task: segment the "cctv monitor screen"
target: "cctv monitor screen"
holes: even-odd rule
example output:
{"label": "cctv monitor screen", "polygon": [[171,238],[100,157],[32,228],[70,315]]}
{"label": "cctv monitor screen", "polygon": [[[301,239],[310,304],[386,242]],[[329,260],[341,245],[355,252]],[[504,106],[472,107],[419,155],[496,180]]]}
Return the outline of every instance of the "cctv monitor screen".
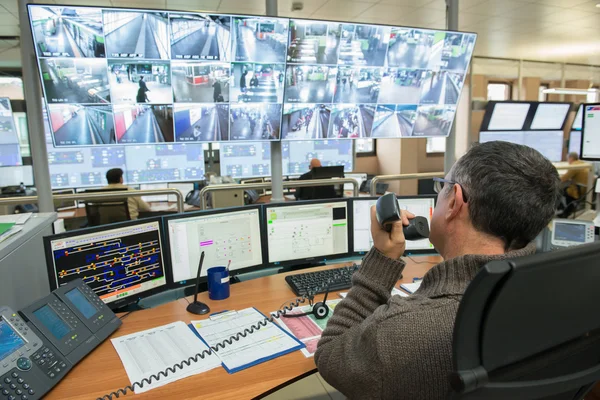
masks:
{"label": "cctv monitor screen", "polygon": [[39,5],[31,4],[28,9],[43,90],[49,112],[53,143],[57,146],[145,145],[178,142],[346,139],[370,137],[448,136],[476,40],[476,34],[412,28],[324,21],[193,12],[100,7]]}
{"label": "cctv monitor screen", "polygon": [[585,160],[594,161],[600,161],[600,104],[585,104],[584,107],[581,147],[581,158]]}
{"label": "cctv monitor screen", "polygon": [[161,220],[147,220],[76,231],[44,238],[46,249],[51,289],[53,290],[73,280],[80,278],[106,303],[112,307],[135,302],[139,298],[166,288],[166,269],[163,258],[161,238]]}
{"label": "cctv monitor screen", "polygon": [[206,277],[208,269],[215,266],[226,266],[230,263],[230,271],[236,271],[262,264],[262,248],[260,222],[260,207],[248,207],[243,209],[214,212],[201,212],[179,217],[170,218],[166,219],[172,269],[172,282],[184,284],[190,281],[194,281],[197,275],[201,253],[206,254],[200,277]]}
{"label": "cctv monitor screen", "polygon": [[499,102],[501,103],[495,103],[493,109],[488,125],[487,130],[492,131],[514,130],[519,131],[524,129],[525,122],[531,106],[531,103],[515,103],[509,102],[505,103]]}
{"label": "cctv monitor screen", "polygon": [[564,143],[564,135],[563,131],[503,131],[491,132],[480,132],[480,143],[484,143],[492,141],[505,141],[517,144],[525,145],[538,151],[549,160],[553,162],[558,162],[562,160],[562,155]]}
{"label": "cctv monitor screen", "polygon": [[530,128],[532,130],[561,130],[564,124],[571,106],[571,103],[538,103]]}
{"label": "cctv monitor screen", "polygon": [[271,205],[265,207],[265,221],[268,255],[269,264],[277,264],[294,261],[303,260],[311,261],[343,256],[348,253],[349,249],[348,223],[350,219],[347,200],[331,202],[308,202],[298,205],[281,206]]}
{"label": "cctv monitor screen", "polygon": [[568,153],[575,153],[579,155],[580,155],[581,147],[582,133],[583,132],[574,130],[570,132],[569,142]]}
{"label": "cctv monitor screen", "polygon": [[[371,234],[371,207],[376,204],[377,198],[371,198],[362,200],[356,199],[352,201],[353,215],[353,249],[354,253],[364,253],[369,251],[373,245],[373,240]],[[420,196],[418,197],[398,197],[398,204],[400,209],[409,211],[415,215],[426,217],[430,225],[435,205],[435,196]],[[428,252],[435,251],[428,238],[414,241],[406,241],[406,252]]]}

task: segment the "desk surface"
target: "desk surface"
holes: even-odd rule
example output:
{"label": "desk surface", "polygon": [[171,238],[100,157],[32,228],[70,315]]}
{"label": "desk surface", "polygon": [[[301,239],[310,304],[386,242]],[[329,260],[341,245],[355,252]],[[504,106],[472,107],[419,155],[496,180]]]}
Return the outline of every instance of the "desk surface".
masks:
{"label": "desk surface", "polygon": [[[222,367],[175,382],[139,395],[130,394],[124,398],[147,399],[204,399],[233,400],[255,398],[293,382],[316,371],[316,367],[313,358],[306,358],[300,350],[230,375]],[[110,341],[106,340],[93,352],[73,369],[44,399],[50,400],[57,399],[95,399],[130,384],[119,358]],[[254,306],[265,315],[276,310],[285,302],[294,300],[295,296],[284,280],[285,274],[275,275],[235,284],[231,286],[231,297],[222,301],[210,301],[207,293],[201,293],[198,298],[210,305],[212,313],[227,310],[238,310]],[[181,320],[188,324],[192,319],[204,319],[188,313],[186,309],[189,302],[185,299],[181,299],[152,309],[134,312],[123,320],[123,324],[112,336],[118,337]],[[411,259],[406,259],[407,265],[404,271],[402,282],[412,282],[413,277],[421,277],[436,263],[442,261],[440,256],[413,257],[422,263],[417,263]],[[310,270],[335,268],[341,265],[333,265]],[[329,299],[339,298],[338,292],[333,292]]]}

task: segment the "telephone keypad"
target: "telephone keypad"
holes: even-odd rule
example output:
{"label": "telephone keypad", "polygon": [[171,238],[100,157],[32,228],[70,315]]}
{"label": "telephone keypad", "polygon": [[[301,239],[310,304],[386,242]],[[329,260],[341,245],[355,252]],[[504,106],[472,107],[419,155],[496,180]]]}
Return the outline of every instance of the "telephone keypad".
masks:
{"label": "telephone keypad", "polygon": [[35,391],[20,374],[18,370],[13,370],[0,378],[0,400],[28,400],[30,395],[31,396],[35,395]]}

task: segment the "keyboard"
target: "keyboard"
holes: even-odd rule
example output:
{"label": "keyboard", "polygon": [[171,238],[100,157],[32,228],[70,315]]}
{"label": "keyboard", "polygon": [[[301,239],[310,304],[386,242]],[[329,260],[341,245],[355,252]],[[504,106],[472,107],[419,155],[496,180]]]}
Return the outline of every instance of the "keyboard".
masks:
{"label": "keyboard", "polygon": [[327,290],[332,291],[345,290],[352,287],[351,278],[353,274],[359,267],[356,263],[351,266],[320,271],[310,272],[286,276],[285,280],[297,296],[302,296],[308,294],[316,294],[325,293]]}

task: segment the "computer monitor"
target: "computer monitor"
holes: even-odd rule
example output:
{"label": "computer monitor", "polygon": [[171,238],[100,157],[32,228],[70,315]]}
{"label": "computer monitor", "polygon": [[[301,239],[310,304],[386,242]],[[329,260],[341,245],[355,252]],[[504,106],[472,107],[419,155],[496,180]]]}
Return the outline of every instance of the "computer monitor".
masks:
{"label": "computer monitor", "polygon": [[113,309],[137,302],[139,299],[167,288],[167,266],[164,262],[161,234],[161,220],[157,218],[107,225],[101,227],[72,231],[44,238],[47,266],[51,291],[75,279],[80,278],[109,306]]}
{"label": "computer monitor", "polygon": [[600,103],[596,103],[592,104],[584,104],[584,111],[582,129],[581,151],[580,158],[589,161],[600,161]]}
{"label": "computer monitor", "polygon": [[[158,195],[142,196],[141,199],[146,202],[168,202],[170,196],[165,194],[166,195]],[[168,183],[159,183],[155,184],[140,184],[140,190],[151,190],[168,189]]]}
{"label": "computer monitor", "polygon": [[490,102],[486,111],[487,115],[489,112],[489,108],[492,108],[491,114],[486,130],[494,131],[513,130],[519,131],[524,129],[525,122],[531,106],[531,103],[503,102]]}
{"label": "computer monitor", "polygon": [[530,130],[562,130],[571,107],[571,103],[538,103],[533,119],[530,126]]}
{"label": "computer monitor", "polygon": [[[364,174],[345,174],[345,178],[355,179],[358,183],[358,186],[360,190],[360,188],[363,182],[367,180],[368,176],[365,172]],[[344,191],[353,190],[353,186],[351,183],[348,183],[344,184]]]}
{"label": "computer monitor", "polygon": [[562,160],[562,155],[564,143],[564,135],[563,131],[482,131],[480,134],[480,143],[484,143],[492,141],[505,141],[517,144],[525,145],[535,149],[552,162],[558,162]]}
{"label": "computer monitor", "polygon": [[329,201],[310,201],[299,204],[275,204],[265,205],[263,218],[266,231],[267,251],[267,260],[270,265],[292,265],[305,262],[309,263],[349,255],[349,231],[348,227],[351,216],[349,212],[349,204],[347,200],[331,200]]}
{"label": "computer monitor", "polygon": [[166,239],[169,244],[169,254],[172,270],[170,281],[178,285],[188,285],[194,283],[197,275],[201,252],[205,252],[204,264],[201,273],[201,278],[206,278],[208,268],[216,266],[227,266],[231,260],[230,273],[234,274],[250,270],[263,264],[260,220],[261,206],[248,206],[240,208],[205,211],[181,214],[165,217]]}
{"label": "computer monitor", "polygon": [[[353,216],[352,220],[353,246],[352,252],[355,254],[363,254],[367,252],[372,248],[373,244],[371,233],[371,206],[376,204],[377,198],[352,199],[352,208]],[[426,217],[430,224],[437,197],[438,196],[416,196],[414,197],[398,197],[398,203],[401,209],[409,211],[418,216]],[[423,240],[411,241],[406,241],[406,250],[408,254],[426,253],[436,251],[428,238]]]}
{"label": "computer monitor", "polygon": [[579,156],[581,149],[581,145],[582,131],[572,130],[570,133],[568,148],[568,152],[571,153],[577,153]]}
{"label": "computer monitor", "polygon": [[27,165],[24,166],[0,167],[0,187],[13,186],[19,185],[22,183],[26,186],[33,186],[34,184],[33,170],[31,165]]}
{"label": "computer monitor", "polygon": [[[183,197],[184,201],[188,193],[194,190],[194,183],[189,182],[191,183],[170,183],[168,184],[168,188],[179,190]],[[177,200],[176,196],[174,195],[168,195],[168,201],[171,202],[176,202]]]}

